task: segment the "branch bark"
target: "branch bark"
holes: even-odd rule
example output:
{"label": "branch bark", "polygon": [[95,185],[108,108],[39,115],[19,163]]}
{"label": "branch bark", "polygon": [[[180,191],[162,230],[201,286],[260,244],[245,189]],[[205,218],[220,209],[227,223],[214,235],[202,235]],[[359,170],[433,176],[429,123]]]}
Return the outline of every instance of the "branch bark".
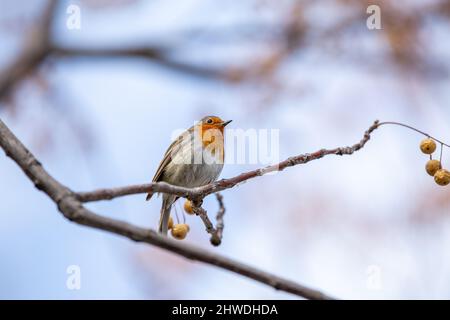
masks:
{"label": "branch bark", "polygon": [[224,227],[224,215],[226,211],[224,204],[223,197],[220,193],[215,194],[219,204],[219,210],[216,216],[216,229],[214,234],[212,238],[211,239],[211,243],[216,246],[220,245],[222,239]]}
{"label": "branch bark", "polygon": [[318,291],[258,269],[226,257],[209,252],[201,248],[181,243],[164,236],[159,235],[156,231],[146,229],[132,225],[126,222],[98,215],[84,207],[78,195],[51,176],[34,156],[18,139],[0,119],[0,145],[8,156],[15,161],[37,188],[49,196],[55,203],[62,214],[69,220],[82,225],[117,234],[138,242],[144,242],[156,246],[192,260],[199,261],[222,268],[260,282],[276,289],[291,293],[309,299],[333,299],[329,296]]}
{"label": "branch bark", "polygon": [[95,59],[96,58],[113,58],[142,59],[156,63],[171,70],[188,74],[197,77],[227,80],[227,74],[221,70],[183,62],[170,58],[171,53],[173,49],[169,50],[155,46],[143,47],[115,48],[74,48],[54,46],[50,52],[57,57],[75,58],[80,57]]}
{"label": "branch bark", "polygon": [[202,203],[201,201],[197,201],[192,204],[194,213],[201,218],[205,226],[206,230],[211,236],[210,241],[212,245],[217,246],[221,244],[224,226],[223,218],[226,210],[223,201],[223,197],[220,193],[216,193],[216,198],[219,204],[219,208],[218,212],[216,216],[216,221],[217,227],[215,228],[213,224],[209,218],[206,210],[201,207]]}

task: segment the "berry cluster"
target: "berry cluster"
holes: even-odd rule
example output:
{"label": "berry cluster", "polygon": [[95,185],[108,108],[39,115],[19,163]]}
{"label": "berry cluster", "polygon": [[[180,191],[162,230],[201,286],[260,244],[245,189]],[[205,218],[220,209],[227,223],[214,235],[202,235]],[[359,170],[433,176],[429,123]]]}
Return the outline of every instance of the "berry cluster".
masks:
{"label": "berry cluster", "polygon": [[[188,224],[184,223],[180,224],[181,223],[175,224],[171,216],[169,219],[169,223],[168,227],[170,231],[171,229],[171,234],[174,238],[178,240],[182,240],[186,238],[187,234],[190,230],[190,228]],[[184,204],[184,208],[185,212],[191,215],[194,214],[193,210],[192,203],[190,200],[186,200]]]}
{"label": "berry cluster", "polygon": [[422,140],[420,146],[421,151],[425,154],[430,155],[430,160],[426,164],[426,172],[431,176],[433,176],[436,183],[441,186],[447,186],[450,182],[450,172],[447,170],[442,168],[441,161],[432,159],[431,156],[436,149],[436,142],[431,138],[427,138]]}

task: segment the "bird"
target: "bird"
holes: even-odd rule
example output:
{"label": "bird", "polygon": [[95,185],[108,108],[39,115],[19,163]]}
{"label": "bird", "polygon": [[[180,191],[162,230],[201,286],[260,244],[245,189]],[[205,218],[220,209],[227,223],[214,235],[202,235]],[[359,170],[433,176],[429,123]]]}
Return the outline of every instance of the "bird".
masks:
{"label": "bird", "polygon": [[[192,126],[177,137],[168,148],[154,175],[152,182],[165,182],[173,185],[191,188],[203,186],[211,183],[217,180],[221,173],[224,165],[225,152],[224,151],[224,133],[225,127],[233,120],[223,121],[220,117],[214,116],[206,116]],[[172,205],[178,200],[178,196],[163,193],[158,232],[167,236],[170,214]],[[152,199],[153,193],[147,193],[146,201]]]}

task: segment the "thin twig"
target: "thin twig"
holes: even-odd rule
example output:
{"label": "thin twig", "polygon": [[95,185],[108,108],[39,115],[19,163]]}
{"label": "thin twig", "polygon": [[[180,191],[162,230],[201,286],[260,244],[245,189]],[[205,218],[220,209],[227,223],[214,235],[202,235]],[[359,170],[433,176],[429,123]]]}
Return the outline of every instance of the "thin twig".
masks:
{"label": "thin twig", "polygon": [[223,200],[223,196],[219,193],[216,193],[216,198],[219,204],[219,208],[218,212],[216,216],[216,228],[209,218],[206,210],[201,206],[203,202],[193,202],[192,205],[193,211],[196,215],[200,217],[204,224],[207,232],[211,235],[210,241],[212,245],[217,246],[221,244],[222,240],[224,225],[224,220],[223,222],[225,212],[225,208]]}
{"label": "thin twig", "polygon": [[223,197],[220,193],[216,193],[216,198],[219,204],[219,209],[216,218],[216,229],[215,236],[211,238],[211,243],[216,246],[220,245],[220,244],[222,240],[224,227],[224,215],[226,211],[224,204]]}
{"label": "thin twig", "polygon": [[204,186],[190,189],[161,182],[128,186],[116,188],[100,189],[88,192],[81,192],[77,193],[78,198],[83,202],[97,201],[102,200],[109,200],[126,195],[156,192],[171,194],[195,200],[200,200],[209,195],[215,193],[232,188],[237,185],[248,180],[273,172],[282,171],[287,168],[301,164],[305,164],[311,161],[320,159],[328,155],[351,155],[355,152],[363,148],[370,139],[371,133],[382,125],[399,125],[415,131],[433,139],[442,145],[449,146],[449,145],[420,130],[405,124],[389,121],[380,123],[377,119],[368,129],[364,134],[363,138],[357,143],[351,146],[334,148],[335,149],[322,149],[312,153],[301,154],[287,159],[277,164],[239,174],[233,178],[223,179]]}
{"label": "thin twig", "polygon": [[204,224],[207,232],[210,234],[212,234],[216,231],[213,224],[209,218],[205,209],[200,206],[197,206],[193,205],[192,207],[195,214],[200,217]]}
{"label": "thin twig", "polygon": [[388,125],[395,125],[404,127],[417,132],[421,134],[434,140],[442,145],[445,145],[446,147],[450,147],[450,145],[449,145],[434,137],[423,131],[409,125],[397,122],[391,121],[385,121],[387,122],[382,122],[377,126]]}
{"label": "thin twig", "polygon": [[211,194],[232,188],[241,183],[251,179],[265,175],[272,172],[281,171],[287,168],[298,165],[307,163],[311,161],[320,159],[328,155],[350,155],[364,147],[366,143],[370,140],[370,134],[380,125],[377,119],[369,128],[365,133],[361,141],[352,146],[333,148],[335,149],[322,149],[312,153],[303,154],[289,158],[277,164],[246,172],[229,179],[223,179],[201,187],[193,188],[188,188],[172,185],[162,182],[127,186],[118,188],[100,189],[88,192],[77,192],[77,198],[82,202],[86,202],[104,200],[109,200],[127,195],[153,192],[157,192],[176,195],[182,197],[189,198],[195,202],[202,199]]}
{"label": "thin twig", "polygon": [[156,183],[152,183],[136,185],[132,185],[123,187],[113,188],[98,189],[94,191],[86,192],[77,192],[77,198],[82,202],[91,202],[103,200],[111,200],[115,198],[120,197],[136,194],[150,193],[164,193],[171,194],[186,198],[195,198],[198,192],[197,188],[192,188],[192,189],[179,186],[171,185],[167,183],[163,182],[158,182]]}

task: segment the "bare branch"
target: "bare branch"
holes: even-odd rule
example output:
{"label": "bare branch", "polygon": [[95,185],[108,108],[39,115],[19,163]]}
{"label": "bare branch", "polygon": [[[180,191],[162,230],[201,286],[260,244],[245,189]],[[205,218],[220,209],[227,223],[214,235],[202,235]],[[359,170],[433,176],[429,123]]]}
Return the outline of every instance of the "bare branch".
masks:
{"label": "bare branch", "polygon": [[126,222],[98,215],[85,208],[73,191],[59,182],[50,175],[30,152],[0,119],[0,144],[7,156],[14,160],[39,190],[47,194],[57,205],[60,212],[68,219],[79,224],[121,235],[137,242],[144,242],[167,250],[192,260],[199,261],[219,267],[252,279],[270,286],[276,289],[291,293],[309,299],[330,299],[332,298],[318,291],[252,267],[234,260],[207,251],[202,248],[184,244],[164,236],[159,235],[156,231],[146,229],[132,225]]}
{"label": "bare branch", "polygon": [[227,80],[227,74],[220,70],[212,68],[178,61],[170,57],[171,53],[169,50],[157,47],[142,47],[120,48],[106,48],[102,49],[90,48],[67,48],[54,46],[51,53],[59,57],[73,57],[96,58],[135,58],[144,59],[148,61],[156,63],[172,70],[203,78],[213,78]]}
{"label": "bare branch", "polygon": [[201,218],[205,226],[206,230],[211,236],[210,241],[212,245],[217,246],[221,244],[224,225],[223,221],[223,217],[225,213],[225,209],[223,201],[223,197],[219,193],[215,194],[219,204],[219,210],[216,218],[217,222],[217,230],[211,221],[208,216],[206,210],[202,208],[202,200],[197,200],[192,202],[192,208],[194,213]]}
{"label": "bare branch", "polygon": [[202,219],[203,222],[206,228],[206,231],[210,234],[214,234],[216,230],[215,229],[213,224],[209,218],[207,214],[207,211],[197,204],[193,204],[193,212]]}
{"label": "bare branch", "polygon": [[223,197],[220,193],[215,194],[219,204],[219,210],[216,216],[216,231],[214,237],[211,238],[211,243],[216,246],[220,245],[222,239],[224,226],[224,215],[226,211],[224,204]]}
{"label": "bare branch", "polygon": [[352,146],[333,148],[335,149],[322,149],[312,153],[303,154],[289,158],[277,164],[246,172],[229,179],[223,179],[204,186],[191,189],[172,185],[162,182],[129,186],[109,189],[101,189],[88,192],[81,192],[77,193],[78,199],[83,202],[105,200],[109,200],[126,195],[137,194],[152,192],[157,192],[176,195],[182,197],[188,198],[195,201],[201,200],[208,195],[232,188],[239,184],[251,179],[273,172],[282,171],[287,168],[298,165],[307,163],[311,161],[320,159],[328,155],[351,155],[355,152],[363,148],[370,139],[371,133],[379,127],[379,122],[377,119],[368,129],[360,141]]}
{"label": "bare branch", "polygon": [[196,215],[200,216],[206,228],[206,231],[211,235],[210,242],[215,246],[219,246],[221,243],[223,234],[224,224],[223,218],[226,210],[223,201],[223,197],[220,193],[216,193],[216,198],[219,204],[219,208],[218,212],[216,216],[216,221],[217,227],[216,225],[216,229],[213,224],[210,220],[207,214],[207,211],[201,207],[201,201],[197,201],[193,203],[193,210]]}
{"label": "bare branch", "polygon": [[115,198],[130,195],[137,194],[150,193],[164,193],[176,195],[186,198],[193,198],[197,197],[200,190],[200,188],[192,188],[192,189],[179,186],[171,185],[167,183],[163,182],[159,182],[153,183],[127,186],[124,187],[99,189],[94,191],[88,192],[78,192],[76,195],[79,201],[84,202],[90,202],[104,200],[111,200]]}

